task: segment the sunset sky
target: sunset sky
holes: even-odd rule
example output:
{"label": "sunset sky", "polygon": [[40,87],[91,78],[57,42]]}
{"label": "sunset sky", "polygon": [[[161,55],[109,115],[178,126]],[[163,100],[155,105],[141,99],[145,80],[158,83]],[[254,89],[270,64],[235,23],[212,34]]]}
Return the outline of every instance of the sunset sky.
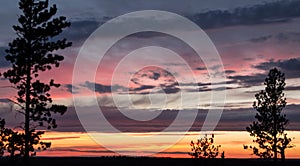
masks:
{"label": "sunset sky", "polygon": [[[43,73],[40,78],[45,81],[53,78],[63,85],[58,89],[53,89],[52,93],[55,103],[68,105],[68,112],[63,116],[56,116],[59,127],[45,135],[43,139],[52,141],[52,149],[39,155],[62,156],[93,156],[116,155],[112,150],[116,150],[123,155],[149,155],[171,157],[188,157],[190,140],[199,138],[202,126],[212,104],[216,104],[212,111],[223,110],[220,120],[215,129],[216,137],[216,143],[221,144],[227,158],[236,157],[251,158],[251,152],[243,149],[243,144],[251,143],[251,137],[245,132],[245,128],[254,120],[255,111],[252,107],[255,94],[264,88],[263,82],[270,68],[276,67],[285,73],[286,79],[285,95],[288,103],[284,111],[290,121],[288,128],[290,136],[295,138],[293,142],[297,147],[287,152],[287,158],[299,158],[300,144],[300,46],[300,1],[296,0],[279,1],[275,0],[215,0],[207,1],[159,0],[151,1],[129,0],[120,1],[100,0],[52,0],[58,7],[58,15],[64,15],[71,23],[71,27],[67,29],[60,35],[73,42],[73,46],[57,53],[65,56],[65,60],[61,64],[59,68]],[[124,14],[142,10],[159,10],[171,12],[187,18],[202,28],[214,45],[219,54],[221,62],[212,61],[208,64],[202,60],[203,55],[199,55],[184,41],[166,33],[154,32],[141,32],[129,35],[116,42],[105,54],[98,65],[93,69],[94,61],[100,56],[98,52],[85,52],[84,43],[94,31],[110,20]],[[0,72],[4,71],[11,66],[4,58],[8,45],[16,36],[11,26],[17,24],[17,18],[20,13],[17,6],[17,0],[5,0],[0,7]],[[7,99],[14,99],[15,89],[5,87],[10,83],[6,80],[0,77],[0,116],[5,118],[9,126],[16,126],[24,117],[13,111],[14,106]],[[208,66],[217,73],[223,71],[226,77],[224,81],[211,83]],[[116,32],[112,30],[100,38],[90,37],[91,40],[101,40],[105,42],[114,39]],[[94,107],[100,107],[103,115],[109,123],[95,120]],[[174,22],[171,17],[154,15],[152,22]],[[218,97],[226,93],[226,98],[221,108],[223,101],[211,99],[212,90]],[[135,20],[136,26],[146,21],[142,15],[127,19]],[[118,130],[119,134],[102,134],[112,130],[105,127],[108,123]],[[161,28],[176,32],[189,33],[181,29],[166,26]],[[74,79],[74,70],[75,62],[80,72],[79,79]],[[98,45],[94,41],[88,48],[97,49]],[[86,131],[85,124],[93,133],[89,136]],[[126,19],[119,19],[121,23],[126,23]],[[81,117],[92,120],[87,123]],[[76,109],[72,97],[76,98]],[[93,101],[95,96],[97,100],[97,106]],[[78,58],[81,53],[83,60]],[[160,150],[158,154],[151,153]],[[175,141],[174,145],[169,143]],[[135,135],[133,139],[130,135]],[[90,79],[93,74],[94,78]]]}

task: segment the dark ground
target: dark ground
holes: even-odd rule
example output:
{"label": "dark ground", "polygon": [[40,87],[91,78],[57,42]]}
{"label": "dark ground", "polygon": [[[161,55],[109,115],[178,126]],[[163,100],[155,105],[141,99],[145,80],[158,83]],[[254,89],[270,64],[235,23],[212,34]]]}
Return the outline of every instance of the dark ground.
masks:
{"label": "dark ground", "polygon": [[[272,161],[268,161],[259,159],[227,159],[223,160],[219,159],[204,159],[206,160],[201,159],[181,158],[152,158],[142,157],[138,158],[130,157],[58,157],[54,158],[50,157],[36,157],[30,159],[30,165],[33,166],[94,166],[115,166],[113,165],[120,166],[170,166],[230,166],[276,166]],[[15,160],[14,164],[10,159],[6,158],[0,158],[0,166],[5,166],[16,165],[14,166],[25,165],[21,160]],[[288,159],[283,165],[279,160],[277,166],[285,165],[283,166],[300,166],[300,159]]]}

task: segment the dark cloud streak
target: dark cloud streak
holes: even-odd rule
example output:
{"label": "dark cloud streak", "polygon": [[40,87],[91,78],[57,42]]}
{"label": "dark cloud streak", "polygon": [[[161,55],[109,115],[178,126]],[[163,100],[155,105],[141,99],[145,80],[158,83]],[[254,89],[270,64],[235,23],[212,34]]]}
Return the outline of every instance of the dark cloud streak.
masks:
{"label": "dark cloud streak", "polygon": [[262,4],[256,5],[249,7],[242,7],[236,8],[232,11],[226,10],[215,10],[188,16],[191,20],[195,22],[201,27],[205,29],[239,25],[250,25],[263,24],[283,22],[287,22],[296,17],[300,17],[300,1],[287,1],[281,0],[283,1],[279,1]]}
{"label": "dark cloud streak", "polygon": [[284,43],[286,44],[290,42],[294,43],[296,42],[300,42],[300,33],[296,32],[283,32],[276,34],[272,35],[260,36],[262,37],[254,38],[253,38],[248,41],[255,43],[263,43],[269,41],[274,41],[278,43]]}
{"label": "dark cloud streak", "polygon": [[107,93],[116,92],[121,90],[122,91],[126,90],[127,88],[124,87],[119,85],[112,85],[114,86],[108,85],[104,85],[99,83],[95,83],[87,81],[85,83],[80,86],[85,87],[89,89],[90,90],[100,93]]}
{"label": "dark cloud streak", "polygon": [[[115,108],[111,107],[101,107],[101,109],[105,115],[108,120],[116,127],[120,130],[126,132],[154,132],[161,131],[171,123],[177,115],[179,111],[185,111],[187,117],[192,110],[163,110],[161,114],[153,120],[144,122],[138,121],[133,120],[126,117]],[[246,126],[247,126],[253,121],[256,112],[253,108],[249,107],[250,108],[243,108],[235,109],[225,108],[222,115],[221,119],[216,129],[220,131],[244,131]],[[58,117],[58,123],[61,124],[57,131],[85,131],[83,130],[75,112],[74,108],[69,108],[68,114],[63,117]],[[285,114],[286,114],[290,121],[288,128],[290,130],[300,130],[299,126],[300,122],[300,116],[297,111],[300,107],[300,105],[287,105],[283,112]],[[200,131],[202,125],[209,110],[199,109],[197,116],[193,125],[190,131]],[[178,125],[178,132],[182,128]],[[65,116],[71,116],[70,118]],[[183,121],[183,125],[185,125]]]}
{"label": "dark cloud streak", "polygon": [[228,76],[228,78],[232,80],[232,82],[238,83],[239,84],[243,86],[244,87],[248,87],[260,85],[263,83],[266,76],[266,74],[256,74],[254,75],[242,75]]}
{"label": "dark cloud streak", "polygon": [[65,37],[69,40],[73,42],[73,46],[81,46],[86,39],[100,26],[103,22],[96,21],[92,19],[88,20],[76,21],[71,21],[71,26],[64,31],[63,32],[60,36],[64,36]]}
{"label": "dark cloud streak", "polygon": [[258,69],[267,71],[271,69],[272,68],[276,67],[283,71],[284,72],[286,76],[286,78],[299,78],[300,76],[300,59],[298,58],[290,58],[292,59],[280,60],[277,61],[271,60],[267,62],[264,62],[254,66],[254,67]]}
{"label": "dark cloud streak", "polygon": [[4,51],[8,48],[6,47],[0,47],[0,68],[5,68],[10,66],[10,64],[5,58],[6,52]]}
{"label": "dark cloud streak", "polygon": [[64,87],[65,87],[67,92],[75,94],[79,93],[76,91],[79,90],[79,87],[75,86],[71,84],[65,84]]}

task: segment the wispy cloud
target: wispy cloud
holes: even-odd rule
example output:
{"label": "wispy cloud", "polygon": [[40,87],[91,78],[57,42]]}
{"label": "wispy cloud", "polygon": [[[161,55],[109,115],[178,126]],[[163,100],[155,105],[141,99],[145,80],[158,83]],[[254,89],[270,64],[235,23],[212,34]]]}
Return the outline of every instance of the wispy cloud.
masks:
{"label": "wispy cloud", "polygon": [[[124,111],[127,112],[126,115],[130,114],[130,112],[145,114],[150,110],[122,110],[122,114],[118,108],[112,107],[100,107],[105,117],[114,127],[123,132],[158,132],[163,130],[171,124],[176,117],[180,111],[184,111],[187,119],[189,119],[189,116],[194,115],[193,110],[164,110],[155,118],[151,120],[147,121],[139,121],[131,119],[124,115]],[[240,131],[245,130],[245,126],[249,125],[254,119],[255,114],[255,110],[251,107],[251,103],[249,103],[249,108],[240,108],[232,109],[230,105],[224,109],[221,120],[220,120],[216,130],[230,131],[231,130],[236,131],[236,130]],[[77,131],[82,132],[83,130],[75,111],[73,107],[69,107],[67,116],[57,118],[57,121],[60,126],[55,131]],[[288,127],[291,130],[300,130],[299,126],[300,122],[300,116],[296,111],[300,109],[300,105],[288,105],[284,110],[284,112],[290,120],[290,123]],[[199,131],[205,119],[208,110],[199,109],[193,125],[190,131]],[[177,126],[175,130],[180,131],[187,126],[187,122],[183,118],[182,120],[181,126]],[[89,115],[87,112],[87,116],[95,116],[93,115]],[[98,127],[94,125],[95,129]]]}
{"label": "wispy cloud", "polygon": [[248,40],[254,43],[263,43],[268,41],[272,41],[276,43],[281,43],[288,44],[290,42],[300,42],[300,33],[296,32],[281,32],[276,34],[264,36],[259,37]]}
{"label": "wispy cloud", "polygon": [[72,139],[80,138],[80,136],[59,136],[57,137],[52,137],[46,138],[42,138],[42,140],[59,140]]}

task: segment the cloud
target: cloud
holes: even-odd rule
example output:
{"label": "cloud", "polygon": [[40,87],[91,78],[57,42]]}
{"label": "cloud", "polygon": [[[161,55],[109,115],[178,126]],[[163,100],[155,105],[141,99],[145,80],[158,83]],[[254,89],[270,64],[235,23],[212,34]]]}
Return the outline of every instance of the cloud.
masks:
{"label": "cloud", "polygon": [[11,101],[9,99],[5,98],[0,98],[0,103],[10,103]]}
{"label": "cloud", "polygon": [[293,91],[296,90],[300,90],[300,86],[287,86],[286,85],[285,90],[289,90]]}
{"label": "cloud", "polygon": [[131,83],[134,88],[130,88],[129,91],[131,93],[137,94],[141,94],[158,93],[164,93],[168,94],[175,93],[179,92],[180,90],[178,83],[177,83],[175,78],[172,74],[167,71],[157,67],[148,67],[133,74],[133,78],[131,79]]}
{"label": "cloud", "polygon": [[75,94],[79,93],[76,91],[79,90],[79,87],[75,86],[71,84],[65,84],[64,87],[65,87],[67,92]]}
{"label": "cloud", "polygon": [[[90,90],[100,93],[109,93],[116,92],[123,93],[128,91],[128,93],[133,94],[149,94],[150,92],[157,93],[165,93],[167,94],[176,93],[180,91],[178,83],[174,82],[176,81],[172,75],[166,71],[160,70],[156,70],[152,69],[150,70],[140,71],[134,74],[134,76],[131,80],[131,84],[135,84],[134,85],[133,87],[127,87],[119,85],[104,85],[99,83],[95,83],[87,81],[83,84],[79,85],[82,87],[86,87]],[[71,93],[72,93],[72,88],[76,89],[75,90],[75,94],[76,92],[80,88],[71,84],[66,84],[65,86],[67,91]],[[152,82],[147,82],[147,80],[152,80]]]}
{"label": "cloud", "polygon": [[229,75],[232,74],[236,73],[236,71],[232,70],[225,70],[225,73]]}
{"label": "cloud", "polygon": [[232,89],[238,89],[238,87],[234,88],[235,87],[222,87],[224,86],[220,87],[215,87],[205,86],[201,86],[196,89],[187,89],[184,91],[191,92],[200,92],[215,91],[222,91]]}
{"label": "cloud", "polygon": [[250,42],[257,43],[261,43],[269,41],[273,41],[279,43],[285,43],[285,44],[289,42],[294,42],[292,43],[299,42],[300,42],[300,33],[296,32],[283,32],[276,34],[272,35],[262,36],[257,38],[253,38],[249,40]]}
{"label": "cloud", "polygon": [[[95,149],[96,150],[89,149],[85,149],[81,150],[80,148],[82,147],[74,146],[72,146],[68,148],[64,147],[60,147],[50,148],[49,151],[55,151],[70,152],[88,153],[94,153],[99,154],[104,153],[106,155],[109,153],[115,154],[116,153],[105,149],[102,150],[102,147],[101,150],[98,146],[99,150]],[[87,147],[83,147],[83,148],[87,148]],[[88,147],[88,148],[92,148],[90,147]]]}
{"label": "cloud", "polygon": [[206,68],[204,67],[198,67],[194,69],[197,70],[201,70],[199,71],[206,70]]}
{"label": "cloud", "polygon": [[140,87],[136,88],[130,89],[130,91],[141,91],[155,88],[155,86],[149,85],[141,85]]}
{"label": "cloud", "polygon": [[295,42],[300,42],[300,33],[294,32],[288,32],[284,33],[280,33],[274,36],[274,38],[278,40],[280,42],[288,42],[286,41]]}
{"label": "cloud", "polygon": [[[150,92],[150,91],[148,90],[156,90],[154,91],[155,92],[151,91],[152,92],[154,93],[162,93],[169,94],[178,93],[180,90],[180,88],[178,88],[178,85],[167,85],[161,84],[161,86],[159,87],[151,85],[140,85],[139,87],[135,88],[129,90],[129,93],[136,94],[149,94]],[[160,90],[157,90],[157,88]]]}
{"label": "cloud", "polygon": [[159,68],[155,68],[151,69],[147,69],[140,71],[136,73],[135,74],[136,77],[135,77],[138,81],[138,77],[143,78],[148,78],[153,80],[157,80],[162,77],[173,77],[173,75],[167,71],[165,70],[163,70]]}
{"label": "cloud", "polygon": [[[184,91],[189,92],[199,92],[216,91],[222,91],[232,89],[237,89],[241,87],[229,87],[228,85],[232,84],[236,84],[239,82],[236,80],[228,80],[230,81],[222,82],[224,81],[212,83],[210,82],[205,83],[201,82],[195,83],[180,83],[181,87],[184,87]],[[229,72],[234,73],[236,72],[232,70],[228,70],[230,71]]]}
{"label": "cloud", "polygon": [[10,66],[10,62],[8,62],[5,58],[5,54],[6,56],[5,49],[6,51],[7,47],[0,47],[0,68],[5,68]]}
{"label": "cloud", "polygon": [[176,86],[171,86],[173,87],[167,86],[169,87],[163,87],[162,90],[158,91],[158,93],[162,93],[169,94],[178,93],[181,89]]}
{"label": "cloud", "polygon": [[[170,125],[177,116],[180,111],[184,111],[186,119],[184,117],[180,125],[176,126],[175,131],[180,131],[189,123],[185,120],[191,119],[191,115],[195,115],[193,110],[185,109],[187,110],[162,110],[158,116],[153,119],[149,121],[138,121],[131,119],[125,115],[129,115],[129,112],[133,113],[138,112],[136,113],[147,114],[148,109],[130,110],[122,110],[122,113],[118,108],[112,107],[102,107],[101,105],[101,110],[108,121],[115,127],[121,131],[128,132],[158,132],[163,130]],[[254,108],[250,108],[251,104],[249,104],[249,108],[241,108],[233,109],[229,107],[225,107],[218,125],[216,130],[224,131],[233,130],[233,131],[238,130],[240,131],[245,130],[245,126],[247,126],[254,120],[255,112]],[[68,107],[68,111],[63,115],[65,116],[53,115],[58,124],[58,128],[53,131],[70,132],[85,132],[85,131],[81,124],[74,107]],[[290,130],[300,130],[300,114],[298,110],[300,109],[300,105],[287,105],[283,112],[287,115],[287,117],[290,121],[288,128]],[[22,115],[16,117],[15,112],[8,111],[4,112],[1,112],[1,117],[5,118],[7,122],[7,127],[13,127],[18,126],[23,119]],[[202,125],[206,117],[208,110],[202,109],[197,110],[197,116],[193,118],[195,121],[190,131],[200,131]],[[85,112],[85,116],[92,119],[96,115],[91,114],[88,107],[82,108],[88,111]],[[98,122],[96,123],[92,122],[90,127],[98,131],[103,126],[97,126]],[[154,111],[160,111],[158,110],[151,110]],[[63,139],[68,139],[66,138],[60,138]],[[103,130],[103,132],[107,130]]]}
{"label": "cloud", "polygon": [[[184,12],[188,18],[189,18],[197,24],[202,28],[206,29],[210,28],[214,28],[237,25],[247,25],[278,22],[288,21],[292,18],[300,16],[300,11],[297,9],[300,7],[300,3],[296,1],[278,1],[276,2],[271,2],[252,6],[250,5],[247,7],[239,7],[232,10],[219,9],[211,8],[206,12],[196,13],[197,10],[188,14]],[[71,26],[64,31],[61,35],[74,42],[74,46],[79,46],[91,33],[108,20],[116,16],[108,16],[102,14],[96,17],[83,17],[80,19],[75,19],[71,20]],[[149,38],[163,35],[160,33],[148,32],[146,33],[138,33],[131,37],[142,38]],[[203,5],[203,2],[200,3],[195,1],[196,2],[191,2],[192,6],[199,6]],[[254,42],[264,40],[264,38],[253,39]],[[151,5],[147,3],[142,3],[141,6]]]}
{"label": "cloud", "polygon": [[61,136],[59,137],[53,137],[47,138],[43,138],[43,140],[52,140],[50,141],[55,140],[60,140],[69,139],[73,139],[80,138],[80,136]]}
{"label": "cloud", "polygon": [[[163,110],[157,117],[151,120],[147,121],[137,121],[129,118],[122,113],[126,112],[131,112],[133,111],[141,113],[145,112],[150,110],[122,110],[122,112],[117,108],[113,107],[101,107],[101,111],[102,111],[106,119],[115,127],[121,131],[126,132],[157,132],[161,131],[171,124],[176,117],[180,111],[185,111],[185,116],[189,119],[195,110]],[[254,119],[256,111],[252,108],[241,108],[233,109],[225,107],[218,125],[216,130],[225,131],[243,131]],[[84,131],[80,123],[75,110],[73,107],[70,107],[66,115],[57,117],[57,121],[60,126],[55,131]],[[298,111],[296,111],[300,109],[300,105],[287,105],[284,109],[283,113],[287,115],[287,117],[290,121],[288,128],[290,130],[300,130],[300,115]],[[202,125],[209,110],[199,109],[193,125],[190,131],[200,131]],[[175,130],[180,131],[187,123],[183,118],[181,126],[177,126]],[[89,115],[87,111],[87,116],[95,116],[93,115]]]}
{"label": "cloud", "polygon": [[264,62],[254,66],[254,67],[258,69],[267,71],[271,69],[272,68],[276,67],[280,69],[281,70],[285,73],[286,78],[299,78],[300,76],[300,59],[298,58],[290,58],[292,59],[280,60],[276,61],[272,60],[268,62]]}
{"label": "cloud", "polygon": [[133,38],[146,38],[144,39],[158,37],[162,37],[166,35],[167,35],[167,34],[159,32],[149,31],[143,31],[145,32],[140,32],[129,35],[128,37]]}
{"label": "cloud", "polygon": [[161,76],[160,73],[156,72],[153,72],[153,76],[149,77],[150,78],[155,79],[153,80],[158,80],[160,77]]}
{"label": "cloud", "polygon": [[[272,60],[255,65],[253,67],[264,71],[264,73],[260,73],[251,75],[240,75],[228,76],[229,79],[231,79],[231,83],[237,83],[243,86],[244,87],[249,87],[259,85],[261,85],[266,77],[269,70],[275,67],[280,69],[281,71],[285,73],[286,78],[299,78],[300,76],[300,59],[298,58],[290,58],[292,59],[278,60],[276,61]],[[292,87],[287,88],[292,90]]]}
{"label": "cloud", "polygon": [[[90,19],[90,20],[72,21],[71,22],[71,26],[64,31],[63,32],[60,36],[66,37],[69,41],[75,42],[75,46],[78,46],[82,44],[92,33],[94,31],[98,28],[101,23],[101,22]],[[73,45],[74,47],[74,44]]]}
{"label": "cloud", "polygon": [[255,59],[252,57],[246,57],[242,59],[245,61],[251,61]]}
{"label": "cloud", "polygon": [[260,4],[249,7],[239,7],[232,10],[214,10],[202,13],[187,16],[191,19],[191,20],[195,22],[201,27],[205,29],[239,25],[246,25],[265,24],[270,23],[287,22],[296,17],[300,17],[300,1],[285,1],[277,1],[268,3]]}
{"label": "cloud", "polygon": [[267,41],[268,39],[272,38],[272,35],[268,35],[266,36],[262,36],[257,38],[253,38],[249,40],[254,43],[259,43]]}
{"label": "cloud", "polygon": [[127,88],[124,87],[119,85],[112,85],[114,86],[99,84],[101,83],[95,83],[87,81],[85,83],[80,86],[85,87],[86,87],[91,90],[99,93],[109,93],[113,92],[122,91],[126,90]]}
{"label": "cloud", "polygon": [[256,74],[252,75],[242,75],[228,76],[229,80],[230,78],[232,83],[237,83],[243,86],[244,87],[249,87],[253,86],[260,85],[264,82],[266,75],[264,74]]}

